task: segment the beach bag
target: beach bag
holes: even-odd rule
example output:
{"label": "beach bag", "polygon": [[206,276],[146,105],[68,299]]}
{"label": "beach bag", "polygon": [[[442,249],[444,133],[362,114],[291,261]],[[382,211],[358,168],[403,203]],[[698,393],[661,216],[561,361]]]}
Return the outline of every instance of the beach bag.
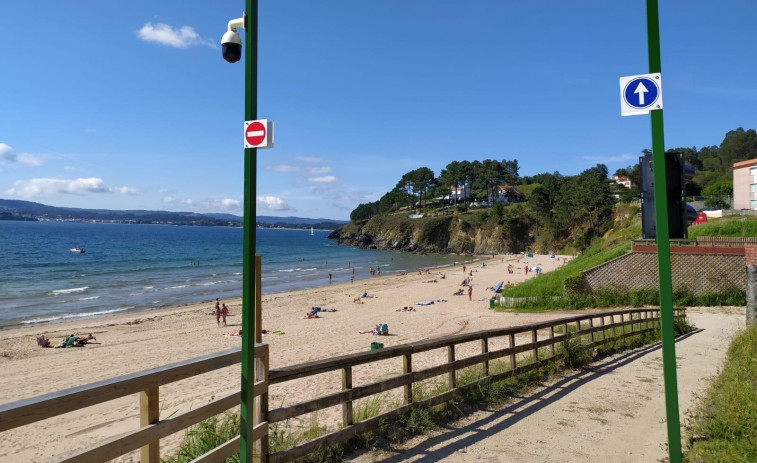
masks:
{"label": "beach bag", "polygon": [[385,323],[381,323],[379,329],[379,334],[382,335],[388,335],[388,325]]}

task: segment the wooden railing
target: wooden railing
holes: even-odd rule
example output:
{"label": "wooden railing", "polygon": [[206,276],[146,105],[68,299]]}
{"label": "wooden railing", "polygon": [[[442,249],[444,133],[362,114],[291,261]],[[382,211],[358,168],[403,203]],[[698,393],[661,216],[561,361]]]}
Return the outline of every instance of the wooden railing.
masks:
{"label": "wooden railing", "polygon": [[[448,402],[467,390],[488,382],[503,379],[537,369],[560,356],[555,349],[569,335],[584,339],[584,344],[593,347],[653,331],[659,323],[659,309],[634,309],[593,314],[584,314],[528,325],[469,333],[422,341],[311,362],[268,371],[269,346],[265,344],[255,344],[256,380],[254,387],[257,412],[253,430],[256,452],[260,460],[273,463],[286,462],[305,455],[321,447],[345,442],[357,434],[376,429],[380,421],[392,419],[416,406],[431,406]],[[234,349],[153,369],[0,406],[0,432],[129,395],[139,393],[141,428],[108,440],[93,447],[59,458],[58,462],[82,463],[106,461],[139,449],[142,463],[157,463],[159,459],[159,440],[239,405],[240,393],[236,392],[169,419],[160,420],[157,406],[160,386],[239,363],[241,359],[240,349]],[[341,406],[341,426],[339,430],[275,453],[268,453],[268,426],[333,406]],[[295,404],[268,410],[268,386],[341,370],[341,390]],[[401,406],[358,422],[353,421],[353,401],[400,388]],[[353,367],[392,359],[402,359],[401,372],[381,381],[358,386],[353,383]],[[193,463],[217,463],[239,451],[238,436],[196,459]],[[413,393],[416,383],[441,376],[447,390],[434,396],[416,400]],[[414,355],[439,350],[446,351],[446,362],[422,369],[414,369]],[[464,385],[459,385],[458,370],[480,365],[481,377]],[[479,343],[478,353],[462,357],[458,346],[468,343]],[[490,362],[507,357],[507,370],[492,374]],[[685,318],[685,309],[675,309],[675,318]],[[508,347],[491,350],[494,340]],[[325,385],[320,381],[315,391],[324,389]]]}
{"label": "wooden railing", "polygon": [[[462,334],[321,360],[270,371],[268,379],[271,386],[293,380],[341,370],[341,391],[329,394],[296,404],[267,411],[267,421],[272,424],[335,406],[342,406],[342,421],[340,429],[290,448],[270,454],[267,461],[271,463],[287,462],[310,453],[321,447],[343,443],[358,434],[377,429],[379,422],[391,420],[412,407],[421,405],[432,406],[447,402],[462,394],[465,390],[477,387],[484,383],[507,378],[536,369],[556,359],[556,346],[570,336],[586,338],[584,344],[593,347],[654,331],[659,322],[659,310],[635,309],[568,317],[529,325]],[[399,407],[356,423],[353,419],[353,401],[391,390],[402,387],[402,403]],[[355,387],[352,380],[353,367],[379,361],[402,358],[402,373],[378,382]],[[447,388],[446,392],[419,400],[414,400],[413,388],[416,383],[443,375]],[[437,349],[446,349],[446,363],[419,370],[413,370],[413,355]],[[475,365],[481,365],[482,377],[464,385],[458,385],[457,371]],[[456,346],[472,342],[480,342],[480,353],[457,359]],[[509,358],[509,367],[504,373],[490,374],[490,362],[505,357]],[[491,342],[498,338],[506,340],[507,348],[490,350]],[[675,309],[675,318],[685,318],[685,309]],[[516,344],[516,338],[530,337],[530,342]],[[320,380],[317,390],[327,387]],[[550,354],[540,356],[540,348]],[[562,334],[554,334],[559,326]]]}
{"label": "wooden railing", "polygon": [[[230,394],[177,416],[164,420],[159,418],[159,388],[164,385],[237,364],[241,362],[241,350],[237,348],[140,372],[11,403],[0,406],[0,432],[54,417],[69,412],[134,394],[139,394],[140,414],[140,428],[108,440],[88,449],[61,457],[55,461],[70,463],[97,463],[106,461],[139,449],[141,463],[160,463],[159,440],[239,405],[240,401],[240,391]],[[237,438],[208,453],[202,462],[217,462],[237,452],[240,445]],[[268,344],[255,344],[256,370],[267,371],[268,359]],[[268,384],[264,375],[259,375],[254,385],[254,397],[263,399],[267,396]],[[253,441],[267,437],[267,424],[261,420],[253,429]]]}

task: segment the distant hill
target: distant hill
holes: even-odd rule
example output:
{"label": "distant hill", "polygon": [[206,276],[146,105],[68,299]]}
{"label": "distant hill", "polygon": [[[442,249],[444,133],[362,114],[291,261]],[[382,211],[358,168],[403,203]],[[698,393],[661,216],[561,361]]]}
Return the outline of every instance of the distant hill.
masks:
{"label": "distant hill", "polygon": [[[91,209],[56,207],[28,201],[0,199],[0,220],[77,221],[115,223],[157,224],[220,226],[234,226],[238,227],[243,225],[243,218],[232,214],[216,213],[202,214],[191,212],[174,212],[164,211]],[[285,228],[303,228],[334,229],[348,222],[336,220],[288,217],[257,216],[257,223],[258,227]]]}

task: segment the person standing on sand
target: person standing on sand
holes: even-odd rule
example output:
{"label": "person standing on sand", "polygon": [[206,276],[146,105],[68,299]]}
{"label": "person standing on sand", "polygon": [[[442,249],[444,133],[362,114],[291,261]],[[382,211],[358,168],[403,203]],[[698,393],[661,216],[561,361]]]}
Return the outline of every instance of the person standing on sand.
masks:
{"label": "person standing on sand", "polygon": [[468,291],[469,301],[473,300],[472,299],[472,286],[468,286]]}
{"label": "person standing on sand", "polygon": [[220,303],[219,298],[217,298],[215,304],[215,309],[216,311],[220,310]]}
{"label": "person standing on sand", "polygon": [[226,318],[229,313],[229,311],[227,307],[224,302],[224,304],[222,304],[222,307],[220,313],[222,317],[223,325],[226,326],[227,326]]}
{"label": "person standing on sand", "polygon": [[333,273],[329,272],[329,284],[333,283],[332,282],[332,274]]}
{"label": "person standing on sand", "polygon": [[215,314],[217,322],[217,324],[220,328],[220,326],[221,309],[219,305],[216,305],[215,310]]}

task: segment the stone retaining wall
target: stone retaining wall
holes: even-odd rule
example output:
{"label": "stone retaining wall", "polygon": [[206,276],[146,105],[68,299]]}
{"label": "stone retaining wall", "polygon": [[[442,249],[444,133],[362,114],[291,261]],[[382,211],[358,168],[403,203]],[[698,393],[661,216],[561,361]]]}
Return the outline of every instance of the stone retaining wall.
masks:
{"label": "stone retaining wall", "polygon": [[[707,252],[706,248],[683,249],[675,251],[671,247],[672,282],[674,289],[684,287],[696,295],[721,291],[730,287],[746,289],[746,273],[744,249],[733,249],[733,253],[728,254]],[[634,251],[583,272],[589,290],[659,289],[657,256],[656,252],[638,252]]]}

